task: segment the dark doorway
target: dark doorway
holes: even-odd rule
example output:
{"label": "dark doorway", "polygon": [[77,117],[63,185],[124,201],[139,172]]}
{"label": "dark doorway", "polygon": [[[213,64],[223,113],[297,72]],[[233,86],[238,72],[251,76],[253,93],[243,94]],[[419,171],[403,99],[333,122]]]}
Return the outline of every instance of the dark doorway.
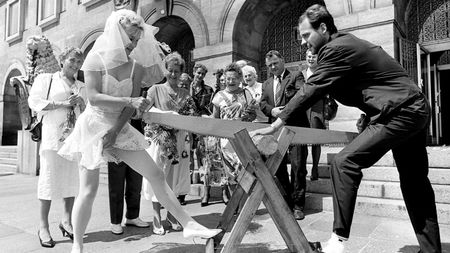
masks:
{"label": "dark doorway", "polygon": [[182,56],[186,63],[186,67],[185,72],[192,76],[194,63],[192,60],[192,51],[195,47],[195,43],[193,33],[190,27],[187,22],[183,19],[179,17],[175,16],[170,16],[168,17],[163,17],[153,24],[153,26],[159,27],[160,31],[156,35],[156,39],[159,41],[164,42],[170,46],[172,52],[177,51]]}
{"label": "dark doorway", "polygon": [[3,100],[4,105],[3,112],[3,131],[2,136],[1,145],[17,145],[17,131],[22,129],[22,126],[19,114],[19,110],[14,88],[10,84],[10,78],[17,76],[21,76],[23,74],[19,70],[15,69],[8,74],[6,79],[4,95]]}
{"label": "dark doorway", "polygon": [[447,70],[443,70],[439,71],[440,75],[441,91],[441,103],[442,123],[442,144],[446,145],[450,145],[450,69],[445,69]]}

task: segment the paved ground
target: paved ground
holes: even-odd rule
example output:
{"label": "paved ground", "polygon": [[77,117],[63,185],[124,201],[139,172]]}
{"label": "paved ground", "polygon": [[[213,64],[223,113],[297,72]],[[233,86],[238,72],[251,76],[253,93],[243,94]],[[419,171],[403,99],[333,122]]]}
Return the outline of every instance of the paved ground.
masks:
{"label": "paved ground", "polygon": [[[61,201],[54,202],[50,214],[51,232],[57,244],[53,249],[46,249],[41,247],[37,238],[38,220],[38,202],[36,198],[36,192],[37,177],[22,175],[7,175],[0,175],[0,253],[19,252],[70,252],[71,241],[61,235],[57,227],[62,209]],[[101,184],[97,198],[94,205],[93,215],[87,231],[85,248],[87,252],[132,252],[143,252],[147,253],[160,252],[188,253],[204,252],[204,241],[200,239],[196,240],[182,238],[182,232],[170,232],[163,236],[152,235],[151,228],[141,229],[126,227],[123,235],[113,235],[109,230],[109,215],[107,189],[106,184]],[[419,249],[410,224],[407,220],[402,220],[360,215],[356,215],[352,230],[351,238],[347,245],[348,252],[378,253],[387,252],[417,253]],[[265,208],[261,205],[244,239],[240,252],[250,253],[257,252],[289,252]],[[310,211],[300,225],[309,241],[322,241],[328,239],[332,224],[332,213],[324,212]],[[209,227],[214,227],[225,206],[218,201],[207,207],[200,207],[199,199],[190,197],[185,208],[199,222]],[[441,225],[441,237],[443,244],[443,252],[450,253],[450,225]],[[152,221],[151,203],[142,200],[141,218],[148,221]]]}

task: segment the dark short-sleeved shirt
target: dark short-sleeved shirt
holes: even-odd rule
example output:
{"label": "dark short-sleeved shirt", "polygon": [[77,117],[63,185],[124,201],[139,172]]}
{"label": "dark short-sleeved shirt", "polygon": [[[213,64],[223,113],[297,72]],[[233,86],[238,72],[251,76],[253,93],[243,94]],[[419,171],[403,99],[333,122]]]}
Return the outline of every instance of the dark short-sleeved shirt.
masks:
{"label": "dark short-sleeved shirt", "polygon": [[206,85],[203,82],[202,88],[197,93],[194,88],[195,87],[191,87],[191,95],[194,100],[197,110],[196,114],[201,115],[207,115],[211,114],[209,107],[211,101],[212,93],[213,95],[213,90],[210,86]]}

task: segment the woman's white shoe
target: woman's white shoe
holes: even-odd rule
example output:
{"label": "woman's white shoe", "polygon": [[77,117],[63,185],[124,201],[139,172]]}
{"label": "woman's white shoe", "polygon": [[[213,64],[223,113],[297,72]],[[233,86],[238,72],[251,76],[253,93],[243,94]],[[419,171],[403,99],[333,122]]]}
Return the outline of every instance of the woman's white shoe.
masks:
{"label": "woman's white shoe", "polygon": [[185,238],[190,237],[198,237],[205,238],[205,239],[213,237],[218,234],[223,230],[219,229],[209,229],[203,226],[196,222],[190,221],[189,221],[183,230],[183,235]]}
{"label": "woman's white shoe", "polygon": [[325,253],[343,253],[345,252],[344,241],[340,239],[339,238],[336,234],[333,233],[330,239],[325,243],[325,247],[322,248],[322,252]]}

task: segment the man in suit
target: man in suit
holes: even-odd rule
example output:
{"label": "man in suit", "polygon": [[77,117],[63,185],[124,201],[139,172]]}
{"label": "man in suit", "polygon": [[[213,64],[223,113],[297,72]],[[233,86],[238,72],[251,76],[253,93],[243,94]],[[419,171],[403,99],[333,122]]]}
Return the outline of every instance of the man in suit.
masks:
{"label": "man in suit", "polygon": [[[113,162],[108,162],[108,177],[109,199],[111,230],[113,234],[119,235],[123,233],[122,223],[124,207],[124,196],[126,203],[126,218],[125,225],[143,228],[149,227],[151,225],[139,218],[140,208],[140,201],[142,181],[142,176],[136,172],[124,162],[117,163]],[[131,122],[132,126],[142,132],[142,120],[132,119]]]}
{"label": "man in suit", "polygon": [[[261,110],[269,119],[270,124],[279,116],[284,107],[300,88],[304,83],[303,75],[299,72],[291,72],[285,68],[283,56],[277,51],[271,50],[265,55],[266,65],[273,76],[264,82],[262,89],[262,96],[260,106]],[[286,193],[285,198],[288,204],[293,210],[294,217],[298,220],[304,219],[304,215],[303,211],[305,203],[306,179],[307,171],[306,167],[307,151],[307,146],[294,145],[289,148],[289,159],[291,163],[291,181],[287,171],[287,157],[285,157],[276,174],[278,180]],[[292,126],[309,127],[306,111],[301,111],[297,117],[290,120],[287,124]]]}
{"label": "man in suit", "polygon": [[318,66],[314,73],[290,101],[279,115],[278,119],[269,127],[255,131],[255,134],[271,134],[291,119],[297,117],[297,111],[311,106],[325,94],[329,94],[342,104],[359,108],[370,118],[370,122],[364,130],[333,159],[331,172],[334,216],[333,232],[331,238],[325,245],[323,252],[344,252],[345,241],[349,238],[358,189],[362,178],[362,169],[369,168],[391,149],[399,174],[402,193],[420,248],[420,252],[441,252],[441,244],[434,192],[428,177],[428,160],[426,146],[427,129],[430,121],[430,108],[425,96],[397,61],[391,57],[380,47],[358,38],[350,34],[338,32],[332,17],[324,6],[314,5],[306,10],[299,20],[299,28],[302,39],[302,44],[306,44],[313,54],[318,53]]}

